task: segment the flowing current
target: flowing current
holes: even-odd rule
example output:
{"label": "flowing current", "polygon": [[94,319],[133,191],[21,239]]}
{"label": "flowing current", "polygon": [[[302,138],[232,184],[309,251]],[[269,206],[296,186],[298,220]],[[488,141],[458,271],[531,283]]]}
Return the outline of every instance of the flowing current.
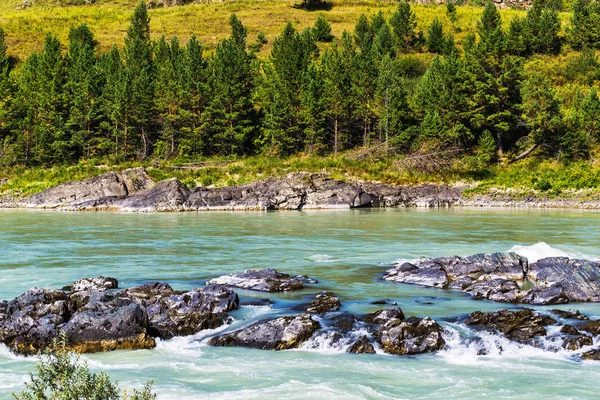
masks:
{"label": "flowing current", "polygon": [[[0,300],[9,300],[32,287],[60,288],[80,278],[101,275],[119,278],[120,287],[129,287],[149,281],[166,281],[178,290],[201,287],[207,279],[223,274],[272,267],[292,275],[307,274],[320,282],[299,292],[273,295],[239,290],[241,300],[271,298],[272,306],[243,306],[232,314],[234,321],[229,327],[159,342],[153,350],[123,351],[82,356],[94,371],[104,370],[124,387],[138,387],[151,378],[160,399],[384,399],[491,398],[530,399],[597,398],[600,375],[600,362],[578,360],[577,352],[544,350],[512,343],[496,335],[479,333],[480,340],[470,340],[475,332],[454,320],[476,310],[489,311],[512,306],[472,299],[458,292],[385,282],[380,277],[394,262],[422,257],[513,251],[533,261],[550,255],[600,259],[600,213],[579,211],[502,210],[456,209],[434,210],[407,209],[298,212],[147,214],[45,212],[0,210]],[[398,303],[407,316],[432,316],[446,328],[447,349],[436,354],[407,357],[345,354],[347,343],[333,344],[326,332],[305,343],[299,350],[276,352],[236,348],[215,348],[205,345],[205,339],[221,331],[235,329],[260,320],[290,313],[289,307],[306,297],[325,290],[334,292],[342,300],[343,312],[366,313],[385,307],[369,303],[382,299]],[[35,366],[35,358],[17,357],[0,344],[0,399],[7,399],[22,388]],[[600,318],[600,304],[572,304],[557,308],[576,308],[592,318]],[[367,333],[357,326],[356,337]],[[556,347],[549,338],[546,348]]]}

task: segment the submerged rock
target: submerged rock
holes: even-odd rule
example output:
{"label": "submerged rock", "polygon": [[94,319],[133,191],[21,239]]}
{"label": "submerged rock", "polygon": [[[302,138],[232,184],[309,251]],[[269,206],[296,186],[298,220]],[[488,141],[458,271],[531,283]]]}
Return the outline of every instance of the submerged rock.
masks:
{"label": "submerged rock", "polygon": [[297,348],[304,342],[309,339],[312,335],[320,326],[319,322],[315,321],[307,314],[303,314],[298,316],[292,316],[282,317],[271,320],[265,322],[261,322],[239,330],[214,337],[209,340],[208,344],[214,346],[237,346],[268,350],[281,350]]}
{"label": "submerged rock", "polygon": [[249,270],[239,274],[231,274],[212,279],[206,282],[207,285],[225,285],[250,290],[270,292],[276,292],[298,290],[303,288],[303,283],[299,280],[288,275],[271,268],[260,270]]}

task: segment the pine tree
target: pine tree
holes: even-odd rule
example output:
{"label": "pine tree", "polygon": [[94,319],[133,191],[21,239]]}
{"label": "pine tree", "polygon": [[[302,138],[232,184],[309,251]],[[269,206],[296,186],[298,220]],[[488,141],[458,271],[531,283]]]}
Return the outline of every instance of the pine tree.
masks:
{"label": "pine tree", "polygon": [[130,123],[129,112],[130,114],[131,94],[128,90],[129,86],[127,72],[124,66],[121,54],[115,44],[112,48],[111,51],[102,55],[99,61],[101,72],[104,78],[104,84],[100,98],[100,110],[106,120],[102,124],[103,130],[107,132],[107,140],[103,147],[104,149],[112,152],[117,160],[126,155],[127,133]]}
{"label": "pine tree", "polygon": [[381,60],[386,54],[392,59],[396,57],[396,49],[393,36],[388,24],[382,25],[375,37],[373,46],[372,57],[377,60]]}
{"label": "pine tree", "polygon": [[313,40],[320,42],[328,42],[332,41],[334,37],[331,33],[331,27],[324,14],[319,14],[317,19],[312,30]]}
{"label": "pine tree", "polygon": [[567,30],[567,38],[570,45],[576,49],[580,49],[585,46],[593,48],[600,48],[600,3],[595,0],[574,0],[572,8],[571,25]]}
{"label": "pine tree", "polygon": [[562,114],[560,108],[560,103],[548,79],[539,74],[532,74],[524,83],[522,89],[524,122],[529,130],[528,136],[530,145],[527,149],[513,159],[512,162],[522,159],[526,157],[537,148],[542,145],[552,146],[557,144],[562,126]]}
{"label": "pine tree", "polygon": [[506,50],[505,36],[502,27],[501,17],[499,12],[493,2],[488,1],[484,9],[481,17],[477,24],[477,31],[480,37],[479,46],[480,51],[485,54],[491,54],[500,59]]}
{"label": "pine tree", "polygon": [[98,118],[97,101],[102,83],[100,74],[97,68],[96,48],[98,43],[94,38],[93,34],[86,25],[81,25],[70,30],[68,52],[65,58],[67,77],[65,85],[65,98],[68,111],[68,118],[65,125],[70,132],[71,145],[76,157],[90,157],[92,152],[91,148],[93,140],[93,134],[97,129],[96,123]]}
{"label": "pine tree", "polygon": [[408,146],[412,138],[407,132],[407,127],[410,122],[411,111],[408,104],[407,95],[402,76],[393,59],[387,54],[382,60],[379,69],[379,74],[377,78],[376,97],[376,106],[379,117],[378,129],[380,133],[380,141],[384,141],[386,150],[389,150],[391,139],[399,145],[405,148]]}
{"label": "pine tree", "polygon": [[348,132],[348,127],[352,112],[354,99],[352,95],[352,66],[354,58],[356,54],[350,35],[344,31],[341,41],[336,43],[323,54],[322,61],[329,115],[333,134],[332,143],[333,151],[335,156],[342,149],[342,145],[345,139],[343,136],[344,131]]}
{"label": "pine tree", "polygon": [[597,143],[600,141],[600,99],[596,89],[593,85],[591,89],[583,100],[581,105],[581,109],[583,116],[583,128],[589,141]]}
{"label": "pine tree", "polygon": [[161,146],[157,146],[155,153],[160,156],[167,158],[175,156],[178,147],[179,133],[181,131],[180,123],[184,116],[182,114],[185,97],[185,91],[184,60],[185,54],[184,50],[180,47],[178,39],[175,37],[168,43],[163,35],[155,46],[155,69],[156,73],[155,94],[155,103],[158,114],[160,118],[161,134]]}
{"label": "pine tree", "polygon": [[11,64],[7,54],[7,50],[8,48],[5,42],[6,34],[0,27],[0,155],[5,153],[5,143],[8,143],[8,127],[10,118],[10,112],[13,93],[13,86],[10,78]]}
{"label": "pine tree", "polygon": [[[140,158],[145,159],[148,155],[153,138],[150,129],[155,116],[154,99],[154,68],[152,56],[152,45],[150,37],[150,21],[145,3],[142,1],[135,10],[132,16],[125,41],[125,58],[127,89],[130,93],[129,118],[138,133],[141,141]],[[126,126],[124,144],[126,152],[129,140]]]}
{"label": "pine tree", "polygon": [[392,27],[397,47],[400,52],[406,53],[413,49],[418,50],[422,43],[421,34],[417,34],[416,29],[417,25],[415,13],[411,9],[410,5],[406,0],[401,0],[396,11],[391,15],[389,22]]}
{"label": "pine tree", "polygon": [[506,38],[507,50],[510,54],[518,56],[526,56],[530,54],[531,48],[530,44],[531,44],[530,30],[528,28],[525,18],[516,17],[511,20]]}
{"label": "pine tree", "polygon": [[446,13],[453,26],[458,22],[457,9],[456,4],[452,1],[447,1],[446,4]]}
{"label": "pine tree", "polygon": [[327,144],[327,108],[325,88],[325,83],[321,73],[314,61],[309,66],[304,76],[302,88],[301,106],[300,113],[300,120],[304,129],[305,145],[308,153],[320,153],[326,150]]}
{"label": "pine tree", "polygon": [[254,140],[254,136],[256,129],[256,117],[252,102],[252,96],[254,88],[251,60],[246,48],[246,29],[234,13],[229,20],[232,32],[231,36],[219,43],[212,58],[209,62],[207,79],[208,93],[208,102],[202,113],[202,127],[204,135],[203,144],[205,154],[238,155],[247,153]]}
{"label": "pine tree", "polygon": [[354,31],[354,40],[359,49],[367,48],[371,48],[375,36],[372,31],[370,22],[365,14],[361,14],[355,26]]}
{"label": "pine tree", "polygon": [[387,23],[382,11],[380,10],[377,14],[373,15],[373,16],[370,23],[371,29],[371,37],[375,37],[380,30],[383,25]]}
{"label": "pine tree", "polygon": [[525,20],[525,24],[527,31],[527,37],[529,53],[552,54],[556,54],[560,52],[562,45],[562,41],[559,35],[561,27],[560,19],[557,11],[543,6],[539,0],[535,0],[533,7],[528,10]]}
{"label": "pine tree", "polygon": [[446,39],[443,31],[443,27],[441,23],[437,17],[435,17],[427,32],[426,43],[427,50],[432,53],[436,53],[441,54],[445,52],[446,46]]}

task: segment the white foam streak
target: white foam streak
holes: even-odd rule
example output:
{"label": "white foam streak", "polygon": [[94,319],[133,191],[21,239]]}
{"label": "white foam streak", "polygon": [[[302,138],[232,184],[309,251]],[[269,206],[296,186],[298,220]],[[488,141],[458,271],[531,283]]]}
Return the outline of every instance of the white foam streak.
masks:
{"label": "white foam streak", "polygon": [[335,261],[333,257],[326,254],[316,254],[309,257],[307,258],[310,260],[317,263],[331,263]]}
{"label": "white foam streak", "polygon": [[521,244],[512,246],[508,251],[510,252],[514,252],[522,256],[527,258],[530,263],[535,262],[543,258],[552,257],[566,257],[580,259],[598,260],[598,257],[577,252],[567,252],[552,246],[544,242],[538,242],[532,245],[521,245]]}

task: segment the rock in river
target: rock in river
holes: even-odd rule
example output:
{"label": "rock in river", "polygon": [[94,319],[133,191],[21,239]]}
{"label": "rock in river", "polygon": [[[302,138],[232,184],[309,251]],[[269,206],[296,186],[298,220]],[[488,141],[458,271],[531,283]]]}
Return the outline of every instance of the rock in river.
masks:
{"label": "rock in river", "polygon": [[205,284],[210,285],[214,284],[219,285],[225,285],[250,290],[270,292],[276,292],[298,290],[303,288],[303,283],[298,279],[294,278],[289,275],[279,272],[271,268],[260,270],[249,270],[239,274],[233,274],[225,275],[210,280]]}
{"label": "rock in river", "polygon": [[215,337],[209,340],[208,344],[214,346],[237,346],[254,348],[268,350],[282,350],[296,348],[311,337],[314,332],[320,327],[320,324],[307,314],[295,316],[290,316],[282,317],[267,321],[258,323],[242,329]]}
{"label": "rock in river", "polygon": [[415,284],[446,289],[456,289],[472,295],[476,299],[485,299],[494,301],[542,305],[551,304],[562,304],[572,302],[600,302],[600,263],[587,260],[579,260],[562,257],[554,257],[542,259],[530,264],[527,259],[514,253],[495,253],[493,254],[480,254],[468,257],[443,257],[432,259],[420,259],[414,262],[405,262],[387,271],[384,279],[395,282]]}

